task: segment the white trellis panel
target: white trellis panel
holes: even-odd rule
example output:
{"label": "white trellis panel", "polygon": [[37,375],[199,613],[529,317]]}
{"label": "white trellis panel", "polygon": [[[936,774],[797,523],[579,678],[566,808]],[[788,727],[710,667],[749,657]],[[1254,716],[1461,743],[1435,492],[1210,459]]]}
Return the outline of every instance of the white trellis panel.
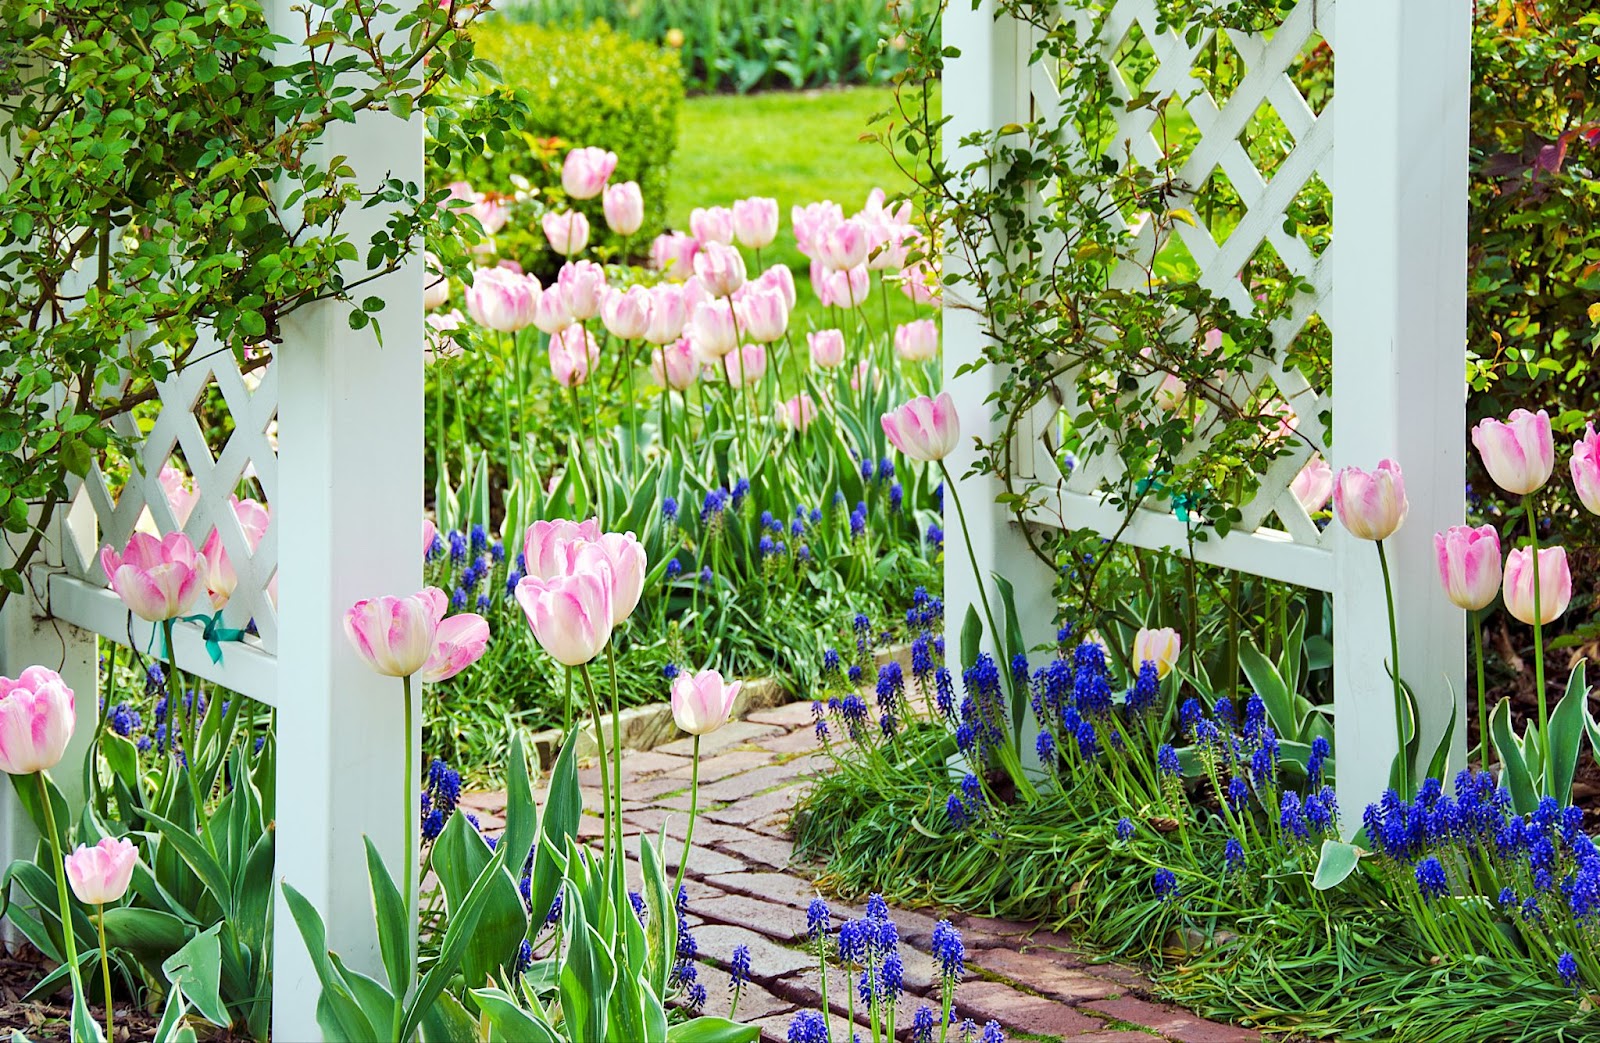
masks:
{"label": "white trellis panel", "polygon": [[[407,858],[405,816],[415,816],[416,765],[402,778],[403,710],[400,680],[377,676],[363,665],[342,636],[342,615],[358,598],[415,592],[421,585],[423,406],[422,265],[415,255],[395,272],[361,287],[360,294],[384,298],[382,346],[371,330],[351,331],[346,308],[330,302],[311,305],[285,318],[270,363],[243,374],[232,353],[205,334],[152,398],[111,424],[137,444],[136,462],[109,475],[96,466],[55,514],[25,597],[11,598],[0,621],[0,673],[14,674],[33,662],[59,667],[78,695],[79,731],[56,777],[69,795],[75,793],[96,707],[95,635],[143,649],[159,647],[151,626],[131,616],[106,585],[98,549],[123,546],[134,530],[187,533],[198,549],[215,528],[238,577],[222,625],[255,632],[222,645],[222,662],[213,664],[195,623],[177,624],[173,648],[179,669],[275,708],[277,735],[273,1036],[278,1040],[318,1041],[316,976],[278,885],[288,880],[323,914],[329,947],[356,970],[382,977],[362,837],[371,836],[390,868]],[[370,198],[388,178],[422,184],[423,116],[403,120],[372,110],[326,128],[311,160],[326,169],[337,156],[353,170],[363,198]],[[271,510],[269,527],[253,554],[230,503],[246,479]],[[33,849],[26,817],[10,795],[0,796],[0,863]],[[158,480],[163,465],[180,457],[198,496],[181,527]],[[389,206],[351,207],[339,226],[361,253],[389,216]],[[306,8],[299,0],[271,0],[265,14],[285,39],[304,36]],[[398,14],[374,17],[374,32],[390,30]],[[224,414],[230,419],[220,438],[205,423]],[[188,612],[212,614],[203,592]],[[419,713],[413,718],[413,749],[420,738]],[[358,261],[346,279],[368,274]],[[0,541],[0,561],[14,549]]]}
{"label": "white trellis panel", "polygon": [[[1319,529],[1289,489],[1295,475],[1317,454],[1334,465],[1370,467],[1387,455],[1406,468],[1411,505],[1409,522],[1389,543],[1402,621],[1402,671],[1423,704],[1424,743],[1435,741],[1464,690],[1464,621],[1435,591],[1430,534],[1460,521],[1463,513],[1466,162],[1470,5],[1453,0],[1301,0],[1270,33],[1205,29],[1189,44],[1184,27],[1161,29],[1156,0],[1112,0],[1092,15],[1073,3],[1060,5],[1055,17],[1076,21],[1080,39],[1094,38],[1114,93],[1124,101],[1148,91],[1182,106],[1198,135],[1174,179],[1191,192],[1222,175],[1238,196],[1235,227],[1213,230],[1200,213],[1171,225],[1198,270],[1197,283],[1248,316],[1257,305],[1240,272],[1265,248],[1308,287],[1273,324],[1270,357],[1196,389],[1212,406],[1200,414],[1185,460],[1205,446],[1226,407],[1258,414],[1268,396],[1287,414],[1295,435],[1263,474],[1234,531],[1193,543],[1197,560],[1334,593],[1340,786],[1345,807],[1359,809],[1382,789],[1395,747],[1382,582],[1374,550],[1334,525]],[[1148,495],[1129,521],[1104,493],[1129,479],[1114,452],[1101,452],[1064,475],[1056,463],[1057,410],[1081,418],[1071,371],[1019,427],[1012,449],[1019,484],[1033,486],[1030,525],[1100,532],[1144,548],[1187,549],[1191,529],[1164,498]],[[984,4],[948,8],[944,36],[962,51],[946,68],[947,150],[956,158],[963,135],[1039,118],[1057,127],[1060,73],[1048,59],[1029,65],[1039,31]],[[1007,510],[972,510],[973,499],[1000,487],[994,478],[963,481],[982,568],[1007,576],[1038,605],[1053,580],[1004,528],[1016,528]],[[956,378],[956,370],[982,353],[982,318],[946,305],[945,373],[968,428],[987,441],[995,434],[985,398],[1000,382],[995,366]],[[1286,210],[1316,177],[1332,190],[1336,218],[1331,243],[1319,253],[1285,225]],[[1111,152],[1155,168],[1162,158],[1155,107],[1120,108]],[[1313,318],[1333,331],[1333,383],[1319,386],[1291,363],[1290,348]],[[1319,42],[1334,52],[1334,99],[1313,110],[1290,73]],[[1264,110],[1277,116],[1293,146],[1264,174],[1247,151],[1253,120]],[[1214,42],[1235,52],[1245,72],[1231,90],[1215,98],[1201,73],[1202,57]],[[946,581],[950,618],[959,619],[974,594],[969,566],[950,553]],[[1122,225],[1132,238],[1129,256],[1149,258],[1166,244],[1146,214]],[[1136,291],[1149,279],[1147,267],[1129,261],[1112,274],[1116,287]],[[1143,81],[1132,82],[1118,55],[1130,41],[1143,48]],[[1139,375],[1143,391],[1163,380],[1158,371]],[[1332,412],[1338,443],[1322,421]],[[1457,728],[1456,765],[1464,748]]]}

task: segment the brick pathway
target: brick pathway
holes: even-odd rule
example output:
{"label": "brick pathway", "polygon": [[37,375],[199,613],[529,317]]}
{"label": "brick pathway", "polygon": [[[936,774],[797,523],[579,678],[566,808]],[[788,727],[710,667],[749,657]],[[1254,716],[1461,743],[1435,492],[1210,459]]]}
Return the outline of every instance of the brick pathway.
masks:
{"label": "brick pathway", "polygon": [[[743,989],[737,1012],[740,1020],[761,1024],[764,1039],[782,1042],[794,1012],[820,1006],[815,958],[803,951],[806,906],[815,895],[809,866],[794,860],[786,822],[809,773],[828,764],[810,733],[810,704],[798,703],[754,713],[701,739],[701,801],[687,873],[690,917],[701,957],[700,979],[708,990],[707,1013],[728,1014],[728,962],[735,945],[749,946],[753,981]],[[966,942],[968,975],[957,991],[957,1012],[980,1023],[997,1019],[1009,1034],[1070,1043],[1246,1043],[1263,1039],[1256,1031],[1212,1022],[1147,998],[1149,983],[1132,968],[1093,964],[1064,936],[1028,925],[965,915],[952,915]],[[682,842],[687,816],[692,740],[682,739],[646,752],[627,751],[624,756],[624,822],[635,858],[641,831],[655,835],[665,823],[667,835]],[[908,1037],[912,1011],[933,988],[933,961],[926,955],[936,915],[893,908],[906,965],[901,1037]],[[835,1022],[833,1039],[844,1041],[847,988],[842,973],[831,967],[828,995]],[[502,794],[469,794],[462,803],[493,824],[504,803]],[[598,768],[581,770],[586,808],[600,806]],[[862,908],[830,900],[835,924],[863,913]],[[599,837],[599,818],[586,814],[584,834]],[[668,850],[668,869],[675,869],[681,846]]]}

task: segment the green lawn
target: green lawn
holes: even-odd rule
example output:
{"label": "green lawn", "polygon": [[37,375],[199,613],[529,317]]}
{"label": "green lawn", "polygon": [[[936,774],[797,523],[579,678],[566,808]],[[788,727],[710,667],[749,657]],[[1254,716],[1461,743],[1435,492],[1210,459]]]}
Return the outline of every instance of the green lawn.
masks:
{"label": "green lawn", "polygon": [[[779,241],[763,253],[763,262],[782,261],[790,266],[796,278],[798,302],[792,326],[798,331],[831,325],[809,285],[807,260],[796,248],[789,218],[791,207],[829,198],[841,204],[847,215],[862,207],[871,188],[881,187],[892,196],[910,185],[881,144],[859,139],[872,128],[871,116],[894,105],[893,89],[862,87],[833,90],[691,97],[684,102],[680,117],[678,149],[674,158],[668,214],[672,226],[687,230],[690,211],[697,206],[726,205],[746,196],[766,196],[778,199],[780,215]],[[893,321],[900,322],[913,317],[912,305],[900,292],[891,293]],[[880,315],[881,302],[872,301],[871,314]]]}

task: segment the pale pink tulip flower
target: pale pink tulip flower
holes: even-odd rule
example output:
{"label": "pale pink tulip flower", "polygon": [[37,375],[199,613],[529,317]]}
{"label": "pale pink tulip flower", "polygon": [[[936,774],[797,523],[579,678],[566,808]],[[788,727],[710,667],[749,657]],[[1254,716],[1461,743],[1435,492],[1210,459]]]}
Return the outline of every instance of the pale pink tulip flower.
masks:
{"label": "pale pink tulip flower", "polygon": [[1475,528],[1459,524],[1433,536],[1441,584],[1448,598],[1456,605],[1468,611],[1480,610],[1492,603],[1499,592],[1502,579],[1501,549],[1497,531],[1491,524]]}
{"label": "pale pink tulip flower", "polygon": [[1353,535],[1361,539],[1380,541],[1392,535],[1404,521],[1408,510],[1403,477],[1400,466],[1391,459],[1383,459],[1371,473],[1355,467],[1345,467],[1336,473],[1334,487],[1335,512],[1341,524]]}
{"label": "pale pink tulip flower", "polygon": [[958,445],[960,433],[960,423],[953,400],[948,392],[943,392],[936,398],[918,396],[896,409],[881,415],[881,425],[889,441],[907,458],[927,462],[942,460]]}
{"label": "pale pink tulip flower", "polygon": [[175,532],[158,539],[150,534],[135,532],[120,556],[109,545],[101,550],[101,563],[112,589],[134,614],[149,622],[160,622],[182,615],[197,593],[206,587],[207,565],[185,533]]}
{"label": "pale pink tulip flower", "polygon": [[449,597],[439,588],[429,587],[418,593],[405,596],[386,596],[358,601],[344,616],[344,630],[350,644],[371,669],[384,676],[407,677],[421,669],[432,653],[439,625],[448,607]]}
{"label": "pale pink tulip flower", "polygon": [[28,667],[14,680],[0,676],[0,771],[14,775],[26,775],[53,768],[59,763],[75,728],[75,695],[56,671],[37,665]]}
{"label": "pale pink tulip flower", "polygon": [[1538,554],[1538,573],[1539,595],[1537,603],[1534,594],[1533,547],[1520,547],[1510,551],[1505,562],[1502,593],[1506,607],[1512,616],[1525,624],[1548,624],[1562,615],[1569,605],[1572,595],[1572,579],[1565,549],[1561,547],[1540,548]]}
{"label": "pale pink tulip flower", "polygon": [[1515,409],[1504,423],[1489,417],[1481,420],[1471,433],[1472,441],[1492,479],[1505,490],[1516,495],[1527,495],[1542,487],[1550,477],[1554,466],[1553,438],[1549,417],[1544,409],[1535,414],[1523,409]]}
{"label": "pale pink tulip flower", "polygon": [[563,189],[572,199],[590,199],[601,194],[609,178],[617,166],[618,158],[615,153],[598,147],[587,147],[571,149],[564,159],[561,177]]}

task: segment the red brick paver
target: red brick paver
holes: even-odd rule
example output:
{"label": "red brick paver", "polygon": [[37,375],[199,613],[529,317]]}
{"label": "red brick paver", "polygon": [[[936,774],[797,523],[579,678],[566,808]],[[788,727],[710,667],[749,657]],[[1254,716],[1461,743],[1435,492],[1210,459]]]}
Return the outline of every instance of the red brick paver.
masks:
{"label": "red brick paver", "polygon": [[[811,772],[827,767],[816,751],[809,703],[798,703],[755,712],[702,739],[700,802],[687,873],[689,919],[699,951],[698,980],[708,989],[707,1013],[727,1015],[730,959],[735,945],[750,948],[752,977],[736,1012],[739,1020],[760,1026],[763,1040],[783,1042],[794,1014],[821,1005],[815,951],[806,946],[806,907],[819,894],[811,879],[819,868],[796,863],[787,822]],[[996,1019],[1010,1036],[1073,1043],[1257,1043],[1263,1037],[1253,1030],[1221,1024],[1149,999],[1153,989],[1135,968],[1091,962],[1066,935],[1028,924],[952,913],[967,945],[967,974],[956,996],[957,1015],[980,1023]],[[668,870],[676,870],[688,821],[691,741],[681,739],[650,752],[629,752],[623,762],[624,824],[630,861],[636,861],[640,832],[654,838],[666,829]],[[938,1005],[937,969],[927,951],[937,912],[896,909],[906,988],[897,1018],[897,1035],[906,1040],[918,1004]],[[851,982],[840,967],[830,965],[828,997],[835,1041],[846,1041],[845,1015]],[[495,823],[504,805],[504,794],[470,794],[462,802]],[[598,809],[598,769],[591,764],[580,773],[587,807]],[[834,925],[863,914],[860,906],[829,900]],[[600,818],[585,814],[579,836],[598,847]],[[856,1018],[866,1039],[866,1018],[857,1010]],[[635,863],[628,880],[639,879]]]}

